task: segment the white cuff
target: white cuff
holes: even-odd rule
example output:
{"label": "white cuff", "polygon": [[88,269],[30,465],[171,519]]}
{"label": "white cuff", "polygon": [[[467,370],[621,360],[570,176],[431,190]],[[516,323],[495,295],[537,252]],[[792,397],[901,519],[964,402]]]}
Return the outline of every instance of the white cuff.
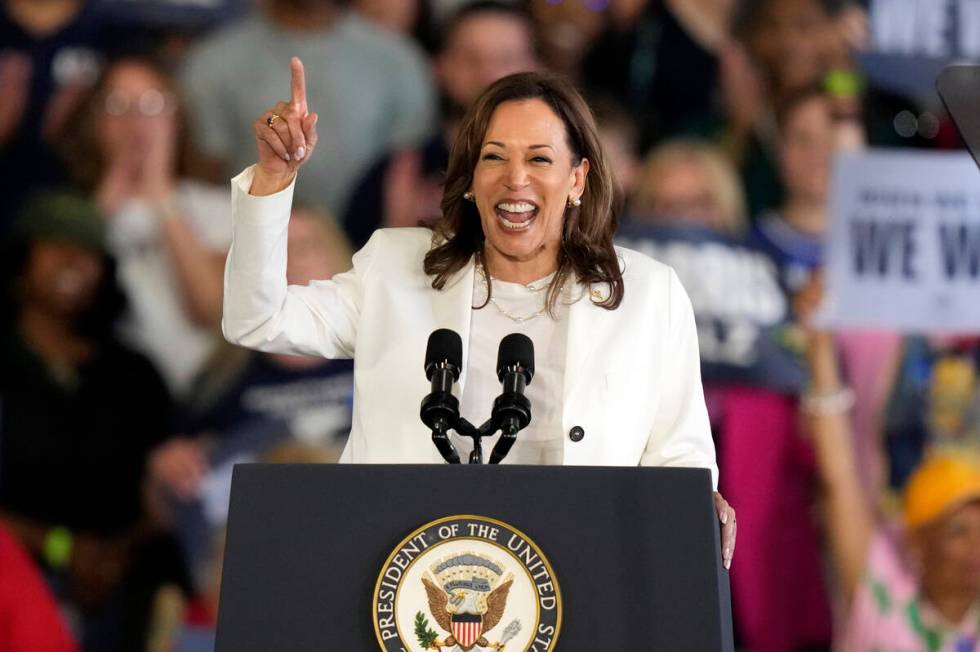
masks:
{"label": "white cuff", "polygon": [[255,164],[243,170],[240,174],[231,179],[233,209],[236,216],[242,216],[246,219],[260,219],[255,215],[280,215],[284,212],[288,215],[291,209],[293,193],[295,187],[296,175],[287,187],[280,191],[269,195],[262,196],[250,195],[250,190],[253,182],[255,171]]}

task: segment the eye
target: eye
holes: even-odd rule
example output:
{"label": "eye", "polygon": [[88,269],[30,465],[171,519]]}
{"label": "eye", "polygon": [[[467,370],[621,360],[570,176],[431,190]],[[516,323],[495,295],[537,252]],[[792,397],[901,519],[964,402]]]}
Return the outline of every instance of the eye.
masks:
{"label": "eye", "polygon": [[501,156],[499,154],[493,153],[488,153],[483,155],[482,160],[503,160]]}
{"label": "eye", "polygon": [[549,158],[545,156],[539,155],[532,158],[532,162],[544,163],[549,164],[553,161]]}

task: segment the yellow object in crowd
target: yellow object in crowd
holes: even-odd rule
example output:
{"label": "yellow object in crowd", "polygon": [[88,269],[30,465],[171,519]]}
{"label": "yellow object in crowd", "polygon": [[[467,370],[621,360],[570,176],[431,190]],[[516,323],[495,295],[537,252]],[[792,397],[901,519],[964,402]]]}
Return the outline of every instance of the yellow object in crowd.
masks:
{"label": "yellow object in crowd", "polygon": [[980,499],[980,459],[964,451],[944,450],[927,457],[919,466],[908,481],[904,496],[904,519],[906,527],[910,530],[915,529],[932,521],[953,509],[973,499]]}

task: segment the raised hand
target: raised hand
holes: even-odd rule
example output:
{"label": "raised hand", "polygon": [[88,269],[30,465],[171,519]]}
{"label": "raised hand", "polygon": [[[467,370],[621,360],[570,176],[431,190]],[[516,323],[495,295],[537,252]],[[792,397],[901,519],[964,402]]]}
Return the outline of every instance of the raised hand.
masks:
{"label": "raised hand", "polygon": [[317,114],[308,112],[304,67],[298,56],[291,59],[291,97],[289,102],[280,101],[270,110],[264,113],[255,121],[254,126],[258,157],[251,193],[255,195],[271,194],[288,186],[299,167],[309,158],[315,148],[318,137],[316,131]]}

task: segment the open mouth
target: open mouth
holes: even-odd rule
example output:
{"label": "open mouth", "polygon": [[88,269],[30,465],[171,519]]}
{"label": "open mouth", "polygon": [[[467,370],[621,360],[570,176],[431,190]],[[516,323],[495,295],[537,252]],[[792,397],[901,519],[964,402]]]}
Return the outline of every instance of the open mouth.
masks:
{"label": "open mouth", "polygon": [[538,207],[533,203],[525,201],[520,201],[516,202],[501,202],[496,205],[495,210],[498,219],[506,230],[514,232],[523,231],[529,229],[536,217],[538,212]]}

